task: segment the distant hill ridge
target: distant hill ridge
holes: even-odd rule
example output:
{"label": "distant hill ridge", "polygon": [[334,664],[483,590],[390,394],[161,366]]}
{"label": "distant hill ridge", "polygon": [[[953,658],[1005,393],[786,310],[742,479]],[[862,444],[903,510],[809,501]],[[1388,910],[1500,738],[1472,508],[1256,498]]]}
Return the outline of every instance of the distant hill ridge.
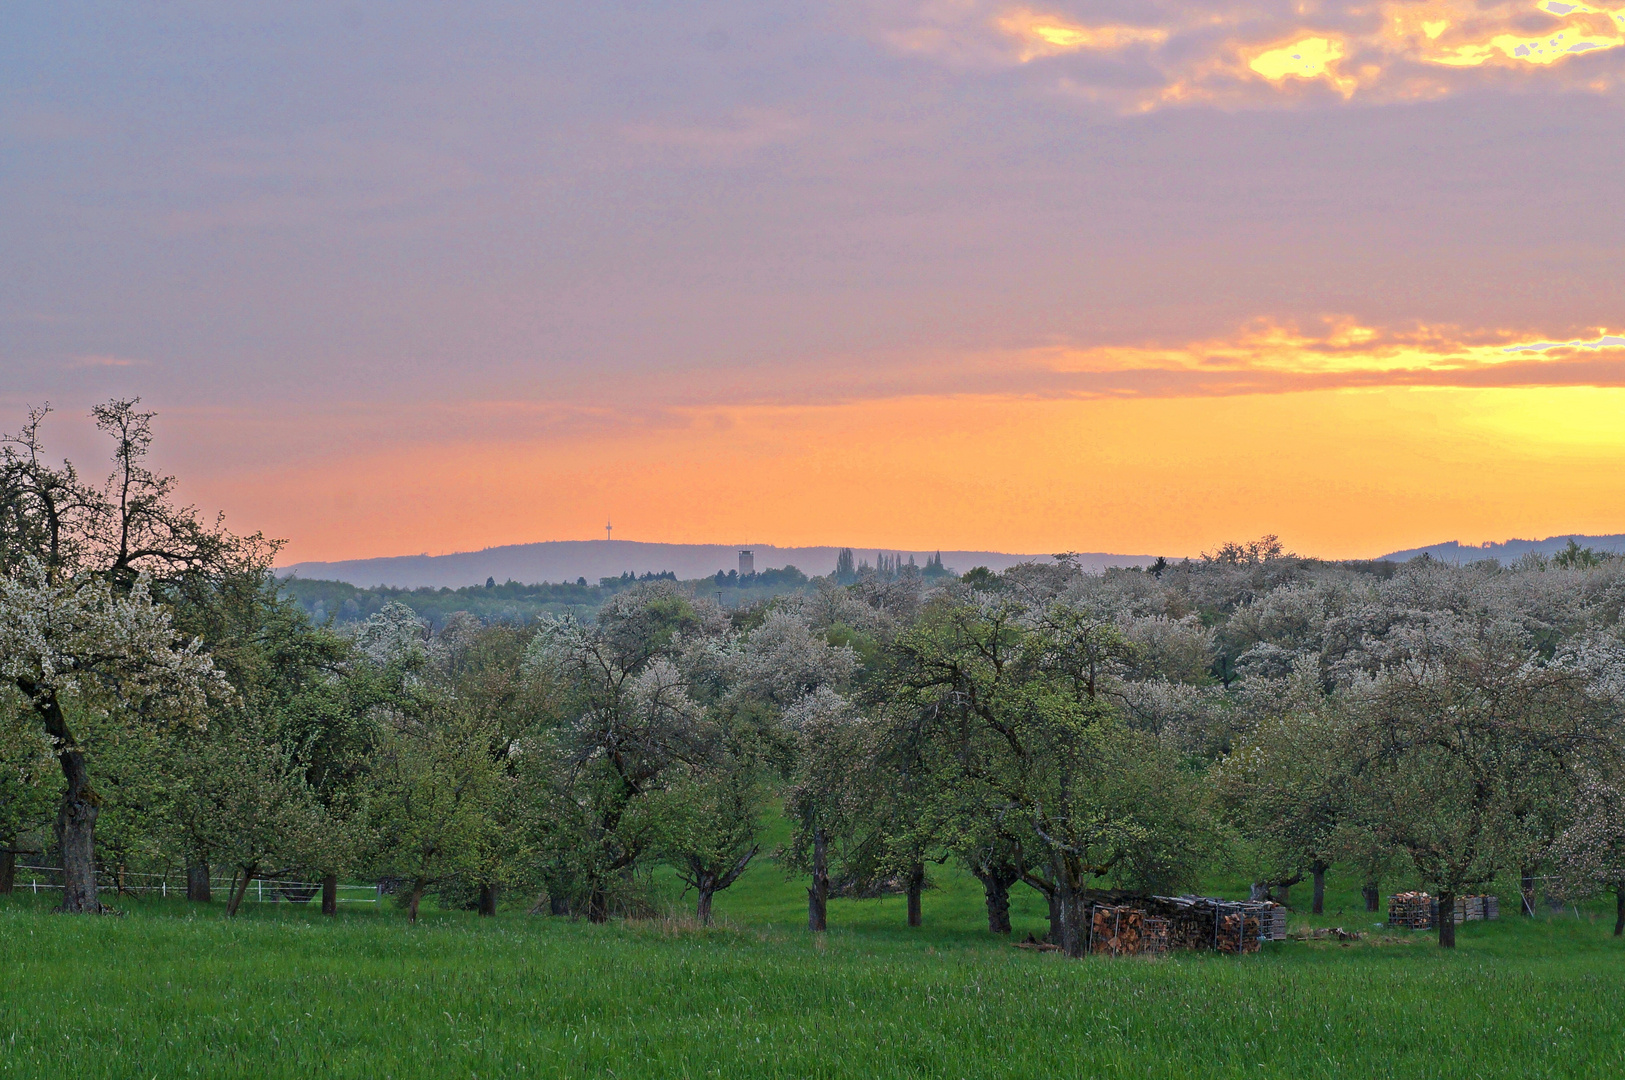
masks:
{"label": "distant hill ridge", "polygon": [[[673,571],[680,579],[695,579],[738,568],[739,551],[751,550],[757,571],[793,565],[810,576],[832,573],[842,547],[782,547],[766,544],[673,544],[607,540],[541,542],[489,548],[481,551],[434,555],[401,556],[329,562],[301,562],[277,569],[278,575],[346,582],[360,587],[453,588],[484,584],[488,578],[527,583],[572,582],[585,577],[590,583],[628,571],[637,574]],[[942,550],[944,564],[960,573],[981,565],[998,572],[1023,562],[1049,560],[1053,555]],[[1083,552],[1078,557],[1079,565],[1095,571],[1110,566],[1145,566],[1155,561],[1149,556]],[[878,552],[907,561],[911,555],[920,567],[937,552],[852,547],[856,558],[875,564]]]}
{"label": "distant hill ridge", "polygon": [[1572,539],[1579,547],[1625,555],[1625,534],[1595,535],[1565,534],[1540,540],[1510,539],[1504,542],[1473,545],[1453,541],[1400,551],[1379,557],[1388,561],[1403,562],[1424,554],[1447,563],[1464,564],[1490,559],[1506,563],[1514,562],[1531,553],[1549,556],[1564,550]]}

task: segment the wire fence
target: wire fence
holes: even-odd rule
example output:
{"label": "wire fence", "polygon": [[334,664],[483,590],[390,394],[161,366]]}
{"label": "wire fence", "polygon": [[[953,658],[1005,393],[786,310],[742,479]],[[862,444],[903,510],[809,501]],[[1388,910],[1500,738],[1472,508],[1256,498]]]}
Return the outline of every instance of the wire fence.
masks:
{"label": "wire fence", "polygon": [[[183,897],[188,894],[185,874],[157,874],[99,870],[96,876],[98,889],[124,894],[168,896],[172,894]],[[267,903],[309,903],[319,898],[323,889],[320,882],[257,878],[251,880],[244,896],[244,902]],[[13,891],[37,893],[63,889],[62,868],[19,864],[15,868]],[[341,904],[378,903],[383,891],[379,885],[337,884],[336,901]],[[211,893],[228,894],[241,882],[236,878],[210,878]]]}

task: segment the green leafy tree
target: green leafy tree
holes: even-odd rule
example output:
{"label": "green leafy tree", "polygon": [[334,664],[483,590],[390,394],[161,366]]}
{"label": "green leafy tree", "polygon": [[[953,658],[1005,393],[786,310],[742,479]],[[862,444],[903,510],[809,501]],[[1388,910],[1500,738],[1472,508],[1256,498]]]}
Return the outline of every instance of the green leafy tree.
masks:
{"label": "green leafy tree", "polygon": [[1377,828],[1385,841],[1404,850],[1440,903],[1439,945],[1455,947],[1455,922],[1448,916],[1456,897],[1488,883],[1521,859],[1525,835],[1516,813],[1526,788],[1565,774],[1584,753],[1596,768],[1613,763],[1618,718],[1615,698],[1598,692],[1593,674],[1579,664],[1542,661],[1519,631],[1502,623],[1479,625],[1438,617],[1398,638],[1377,679],[1364,687],[1360,720],[1371,764],[1361,776],[1371,806],[1378,807]]}
{"label": "green leafy tree", "polygon": [[1010,599],[973,595],[941,598],[929,606],[918,626],[899,638],[898,685],[913,707],[934,716],[935,776],[944,818],[960,817],[962,836],[986,838],[988,815],[1019,850],[1028,881],[1051,896],[1056,942],[1071,956],[1082,952],[1081,919],[1087,891],[1096,880],[1169,888],[1192,876],[1205,837],[1201,798],[1187,775],[1154,743],[1123,725],[1102,695],[1107,677],[1127,652],[1111,625],[1063,602],[1047,602],[1033,609]]}
{"label": "green leafy tree", "polygon": [[26,704],[9,687],[0,689],[0,895],[11,893],[18,856],[39,854],[38,841],[26,847],[21,846],[25,838],[36,836],[47,824],[58,796],[51,745],[35,724]]}

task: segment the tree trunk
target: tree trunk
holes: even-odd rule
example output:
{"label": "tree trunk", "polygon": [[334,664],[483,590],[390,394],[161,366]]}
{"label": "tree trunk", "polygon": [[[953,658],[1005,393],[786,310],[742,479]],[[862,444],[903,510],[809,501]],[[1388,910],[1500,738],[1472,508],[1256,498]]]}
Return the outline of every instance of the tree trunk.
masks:
{"label": "tree trunk", "polygon": [[570,902],[567,896],[549,893],[548,902],[550,915],[561,917],[570,915]]}
{"label": "tree trunk", "polygon": [[418,916],[420,902],[426,887],[427,882],[422,879],[416,879],[413,884],[412,890],[409,896],[409,924],[415,924]]}
{"label": "tree trunk", "polygon": [[1438,898],[1438,939],[1441,948],[1452,949],[1456,946],[1455,899],[1454,891],[1442,891]]}
{"label": "tree trunk", "polygon": [[597,924],[604,924],[608,922],[609,918],[607,895],[603,889],[595,887],[589,894],[587,900],[587,917],[589,922]]}
{"label": "tree trunk", "polygon": [[1015,874],[1003,868],[995,867],[977,874],[984,887],[989,932],[995,934],[1008,934],[1012,932],[1009,910],[1009,888],[1016,878]]}
{"label": "tree trunk", "polygon": [[322,880],[321,911],[324,916],[335,916],[337,912],[337,875],[333,873],[325,874]]}
{"label": "tree trunk", "polygon": [[8,847],[0,850],[0,895],[8,895],[12,893],[14,887],[16,860],[16,853]]}
{"label": "tree trunk", "polygon": [[1625,887],[1616,891],[1616,921],[1614,929],[1614,936],[1619,937],[1625,934]]}
{"label": "tree trunk", "polygon": [[714,891],[709,883],[704,883],[699,887],[696,911],[696,920],[702,926],[710,926],[712,917],[712,904]]}
{"label": "tree trunk", "polygon": [[1380,882],[1373,880],[1362,885],[1362,893],[1368,914],[1378,912],[1380,908]]}
{"label": "tree trunk", "polygon": [[1062,936],[1062,908],[1057,889],[1052,888],[1046,892],[1048,912],[1049,931],[1047,935],[1047,941],[1052,944],[1059,944]]}
{"label": "tree trunk", "polygon": [[1076,958],[1084,955],[1086,945],[1081,932],[1081,897],[1062,875],[1057,875],[1056,889],[1059,913],[1059,939],[1054,943],[1059,945],[1064,955]]}
{"label": "tree trunk", "polygon": [[211,902],[210,870],[208,864],[200,860],[189,864],[186,868],[187,887],[186,898],[188,902],[207,904]]}
{"label": "tree trunk", "polygon": [[921,927],[923,922],[921,904],[925,873],[923,865],[916,863],[909,870],[907,881],[907,926],[912,927]]}
{"label": "tree trunk", "polygon": [[1534,868],[1526,867],[1521,870],[1520,877],[1520,892],[1522,904],[1522,913],[1526,918],[1535,916],[1536,886]]}
{"label": "tree trunk", "polygon": [[483,917],[494,917],[497,913],[497,907],[499,891],[499,887],[492,884],[481,884],[478,908],[478,914]]}
{"label": "tree trunk", "polygon": [[234,886],[228,902],[227,917],[235,917],[244,900],[248,886],[257,874],[257,867],[248,867],[242,872],[240,883],[234,873]]}
{"label": "tree trunk", "polygon": [[829,886],[827,859],[827,836],[821,828],[814,831],[813,851],[812,883],[808,890],[809,902],[809,929],[814,932],[824,932],[827,928],[827,909]]}
{"label": "tree trunk", "polygon": [[1320,864],[1316,864],[1312,869],[1312,914],[1319,915],[1324,914],[1325,878],[1326,868]]}
{"label": "tree trunk", "polygon": [[1284,906],[1290,906],[1290,893],[1291,883],[1278,883],[1274,890],[1274,902]]}
{"label": "tree trunk", "polygon": [[1255,881],[1250,884],[1249,893],[1249,902],[1260,902],[1269,900],[1270,887],[1268,882],[1259,881]]}
{"label": "tree trunk", "polygon": [[45,690],[26,680],[18,680],[16,685],[34,704],[34,709],[57,747],[58,759],[66,784],[56,823],[56,834],[62,857],[63,881],[63,901],[60,910],[66,913],[101,913],[104,909],[98,900],[95,873],[94,827],[99,811],[99,799],[91,788],[85,759],[66,723],[60,704],[53,692]]}
{"label": "tree trunk", "polygon": [[84,753],[69,747],[59,752],[59,761],[67,784],[57,819],[57,838],[62,855],[64,888],[61,910],[67,913],[99,913],[104,910],[98,899],[95,875],[95,853],[94,828],[99,812],[99,800],[90,786]]}

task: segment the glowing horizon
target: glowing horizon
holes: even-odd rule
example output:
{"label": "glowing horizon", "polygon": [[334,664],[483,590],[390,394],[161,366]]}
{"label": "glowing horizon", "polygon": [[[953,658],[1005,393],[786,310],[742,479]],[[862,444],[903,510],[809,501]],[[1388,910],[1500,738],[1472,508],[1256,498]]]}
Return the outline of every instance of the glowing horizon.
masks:
{"label": "glowing horizon", "polygon": [[745,536],[787,545],[1187,554],[1270,532],[1301,552],[1350,558],[1443,541],[1625,531],[1625,336],[1617,162],[1625,153],[1625,7],[1617,0],[1340,0],[1264,7],[1228,1],[866,0],[840,5],[728,0],[665,8],[398,4],[284,9],[231,0],[210,9],[92,0],[81,10],[23,0],[10,28],[0,119],[9,286],[0,297],[0,426],[14,430],[28,404],[54,402],[53,444],[89,469],[102,456],[81,418],[94,400],[137,394],[160,413],[158,456],[190,498],[244,530],[288,538],[286,561],[350,558],[590,536],[613,514],[618,535],[690,543]]}

